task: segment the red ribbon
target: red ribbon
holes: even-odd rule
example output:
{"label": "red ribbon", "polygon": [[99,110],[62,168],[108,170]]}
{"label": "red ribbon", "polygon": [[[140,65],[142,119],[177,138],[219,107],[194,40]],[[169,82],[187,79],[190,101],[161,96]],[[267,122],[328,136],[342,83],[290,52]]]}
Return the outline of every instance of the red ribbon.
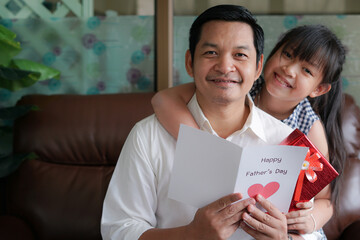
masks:
{"label": "red ribbon", "polygon": [[303,163],[302,168],[299,175],[295,190],[295,194],[294,199],[295,201],[299,201],[303,186],[304,179],[304,175],[311,183],[313,183],[317,180],[317,176],[315,172],[316,171],[322,171],[323,169],[323,164],[318,160],[322,157],[317,152],[311,155],[310,154],[310,150],[309,150]]}

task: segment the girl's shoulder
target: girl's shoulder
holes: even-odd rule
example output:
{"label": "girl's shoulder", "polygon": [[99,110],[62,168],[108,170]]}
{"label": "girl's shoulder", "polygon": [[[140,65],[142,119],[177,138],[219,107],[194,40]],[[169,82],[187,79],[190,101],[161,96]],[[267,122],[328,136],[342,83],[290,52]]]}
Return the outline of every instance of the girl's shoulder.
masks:
{"label": "girl's shoulder", "polygon": [[320,120],[319,116],[316,114],[311,105],[311,104],[307,98],[305,98],[297,105],[293,112],[287,119],[283,120],[283,122],[287,124],[293,128],[297,128],[305,134],[307,135],[310,129],[314,123],[315,121]]}
{"label": "girl's shoulder", "polygon": [[265,81],[263,77],[261,76],[256,80],[255,81],[250,91],[249,92],[252,99],[254,100],[256,96],[261,90],[263,85],[264,85]]}

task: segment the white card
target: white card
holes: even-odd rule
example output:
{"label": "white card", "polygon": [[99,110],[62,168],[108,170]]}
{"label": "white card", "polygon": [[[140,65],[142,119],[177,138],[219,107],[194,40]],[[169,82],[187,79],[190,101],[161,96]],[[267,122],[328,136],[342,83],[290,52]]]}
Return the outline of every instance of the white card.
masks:
{"label": "white card", "polygon": [[296,182],[308,149],[307,147],[276,145],[270,145],[248,146],[243,148],[231,142],[203,131],[192,128],[185,125],[181,125],[175,153],[175,159],[168,194],[169,198],[200,208],[222,197],[235,192],[243,193],[244,199],[260,193],[275,205],[282,212],[287,213],[290,205]]}

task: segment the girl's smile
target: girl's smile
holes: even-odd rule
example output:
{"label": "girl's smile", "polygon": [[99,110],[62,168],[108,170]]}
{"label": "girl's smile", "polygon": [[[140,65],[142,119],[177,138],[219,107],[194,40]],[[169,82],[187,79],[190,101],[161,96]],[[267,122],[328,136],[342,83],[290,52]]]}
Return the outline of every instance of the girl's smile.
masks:
{"label": "girl's smile", "polygon": [[274,77],[281,86],[289,88],[293,88],[291,84],[284,78],[283,78],[278,74],[275,72],[274,75]]}
{"label": "girl's smile", "polygon": [[323,78],[323,74],[321,69],[317,68],[314,64],[301,60],[297,57],[293,56],[293,51],[291,50],[281,48],[276,51],[276,53],[269,58],[264,69],[264,78],[266,82],[266,87],[269,93],[270,94],[277,99],[283,101],[288,101],[296,103],[308,96],[317,89]]}

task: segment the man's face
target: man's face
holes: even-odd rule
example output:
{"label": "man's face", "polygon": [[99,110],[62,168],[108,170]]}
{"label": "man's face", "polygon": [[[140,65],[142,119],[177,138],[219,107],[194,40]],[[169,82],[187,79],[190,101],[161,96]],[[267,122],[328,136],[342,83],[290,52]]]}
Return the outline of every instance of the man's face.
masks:
{"label": "man's face", "polygon": [[251,28],[248,24],[240,22],[214,21],[210,21],[203,25],[200,39],[195,50],[194,59],[191,59],[190,52],[186,52],[186,66],[188,74],[193,77],[196,85],[196,91],[198,100],[201,105],[215,103],[219,104],[244,103],[246,95],[252,87],[254,80],[260,76],[262,68],[262,58],[257,68],[256,63],[256,50],[253,41],[253,32]]}

